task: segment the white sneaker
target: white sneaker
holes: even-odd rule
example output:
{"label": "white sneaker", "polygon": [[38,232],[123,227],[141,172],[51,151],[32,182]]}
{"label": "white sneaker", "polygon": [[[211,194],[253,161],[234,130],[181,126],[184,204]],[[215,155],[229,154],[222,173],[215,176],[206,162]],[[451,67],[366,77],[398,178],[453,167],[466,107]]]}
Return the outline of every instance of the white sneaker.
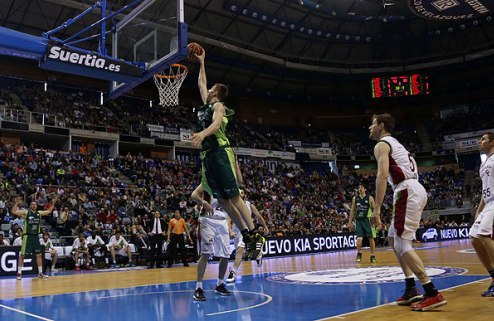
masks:
{"label": "white sneaker", "polygon": [[230,270],[229,274],[226,280],[227,283],[232,283],[236,280],[235,279],[236,274],[234,270]]}
{"label": "white sneaker", "polygon": [[22,278],[22,273],[17,273],[17,277],[16,278],[17,280],[21,280]]}
{"label": "white sneaker", "polygon": [[43,273],[39,273],[41,274],[38,274],[38,279],[47,279],[48,277],[49,276]]}
{"label": "white sneaker", "polygon": [[59,270],[53,267],[51,268],[51,272],[59,272]]}

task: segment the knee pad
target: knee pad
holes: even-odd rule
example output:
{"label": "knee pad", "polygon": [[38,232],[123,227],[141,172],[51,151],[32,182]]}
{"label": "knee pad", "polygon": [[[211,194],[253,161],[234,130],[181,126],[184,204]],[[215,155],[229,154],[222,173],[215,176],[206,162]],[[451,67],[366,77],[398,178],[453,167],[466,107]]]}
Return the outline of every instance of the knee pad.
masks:
{"label": "knee pad", "polygon": [[413,250],[412,243],[412,241],[411,240],[407,240],[399,237],[395,237],[394,240],[394,248],[396,252],[397,253],[401,256],[402,256],[407,252]]}

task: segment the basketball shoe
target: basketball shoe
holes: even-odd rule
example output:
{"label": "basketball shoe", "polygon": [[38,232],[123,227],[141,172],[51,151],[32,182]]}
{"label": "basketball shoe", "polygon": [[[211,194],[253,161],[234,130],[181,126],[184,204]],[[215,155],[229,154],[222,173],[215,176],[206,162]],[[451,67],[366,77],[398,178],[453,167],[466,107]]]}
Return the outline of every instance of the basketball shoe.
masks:
{"label": "basketball shoe", "polygon": [[220,294],[222,296],[228,296],[232,294],[229,290],[227,290],[224,283],[222,283],[215,288],[215,292]]}
{"label": "basketball shoe", "polygon": [[399,305],[409,305],[414,302],[420,301],[422,299],[422,295],[420,291],[417,287],[414,287],[410,289],[405,289],[402,296],[395,300],[395,302]]}
{"label": "basketball shoe", "polygon": [[443,295],[439,292],[436,296],[432,297],[428,297],[424,295],[424,296],[421,301],[415,304],[411,305],[411,309],[414,311],[426,311],[437,308],[439,307],[447,304],[447,302]]}
{"label": "basketball shoe", "polygon": [[490,285],[488,289],[480,294],[482,295],[480,296],[487,297],[494,297],[494,280],[493,280]]}
{"label": "basketball shoe", "polygon": [[228,276],[226,280],[227,283],[231,283],[235,282],[236,272],[232,269],[231,268]]}
{"label": "basketball shoe", "polygon": [[206,296],[205,298],[204,291],[203,292],[202,288],[197,288],[194,293],[193,298],[196,301],[206,301]]}
{"label": "basketball shoe", "polygon": [[265,243],[265,239],[261,234],[257,233],[252,236],[252,239],[249,247],[249,251],[247,255],[248,259],[258,260],[262,260],[263,252],[262,254],[262,249]]}

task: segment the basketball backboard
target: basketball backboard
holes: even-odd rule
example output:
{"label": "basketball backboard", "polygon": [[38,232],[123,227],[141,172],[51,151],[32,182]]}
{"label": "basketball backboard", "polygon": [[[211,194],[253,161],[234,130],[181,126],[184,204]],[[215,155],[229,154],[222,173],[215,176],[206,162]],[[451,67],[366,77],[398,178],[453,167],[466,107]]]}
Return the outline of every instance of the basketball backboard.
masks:
{"label": "basketball backboard", "polygon": [[65,6],[73,9],[80,13],[53,29],[45,32],[39,37],[0,27],[0,54],[15,56],[39,61],[39,66],[44,69],[107,80],[110,82],[110,98],[116,98],[187,56],[187,27],[184,21],[184,9],[183,0],[135,0],[121,1],[99,0],[89,1],[53,0]]}
{"label": "basketball backboard", "polygon": [[124,82],[110,81],[110,98],[114,98],[127,91],[184,58],[187,53],[187,27],[184,21],[183,0],[146,0],[126,14],[116,25],[115,31],[112,36],[112,58],[127,61],[139,66],[143,72],[142,77],[134,81]]}

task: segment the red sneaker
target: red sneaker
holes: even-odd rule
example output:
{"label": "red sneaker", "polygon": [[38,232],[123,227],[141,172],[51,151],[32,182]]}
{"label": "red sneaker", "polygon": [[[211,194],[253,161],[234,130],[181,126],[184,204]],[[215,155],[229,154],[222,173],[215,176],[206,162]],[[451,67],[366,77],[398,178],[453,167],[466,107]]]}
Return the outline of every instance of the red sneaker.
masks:
{"label": "red sneaker", "polygon": [[424,296],[422,300],[418,303],[411,306],[412,311],[425,311],[429,310],[434,309],[447,304],[447,302],[443,295],[439,292],[436,296],[432,297],[430,297]]}
{"label": "red sneaker", "polygon": [[80,271],[81,270],[79,266],[75,266],[75,271]]}
{"label": "red sneaker", "polygon": [[399,305],[410,305],[410,304],[421,300],[422,299],[422,295],[420,291],[417,287],[413,287],[413,288],[407,290],[405,289],[402,296],[396,299],[395,302]]}

